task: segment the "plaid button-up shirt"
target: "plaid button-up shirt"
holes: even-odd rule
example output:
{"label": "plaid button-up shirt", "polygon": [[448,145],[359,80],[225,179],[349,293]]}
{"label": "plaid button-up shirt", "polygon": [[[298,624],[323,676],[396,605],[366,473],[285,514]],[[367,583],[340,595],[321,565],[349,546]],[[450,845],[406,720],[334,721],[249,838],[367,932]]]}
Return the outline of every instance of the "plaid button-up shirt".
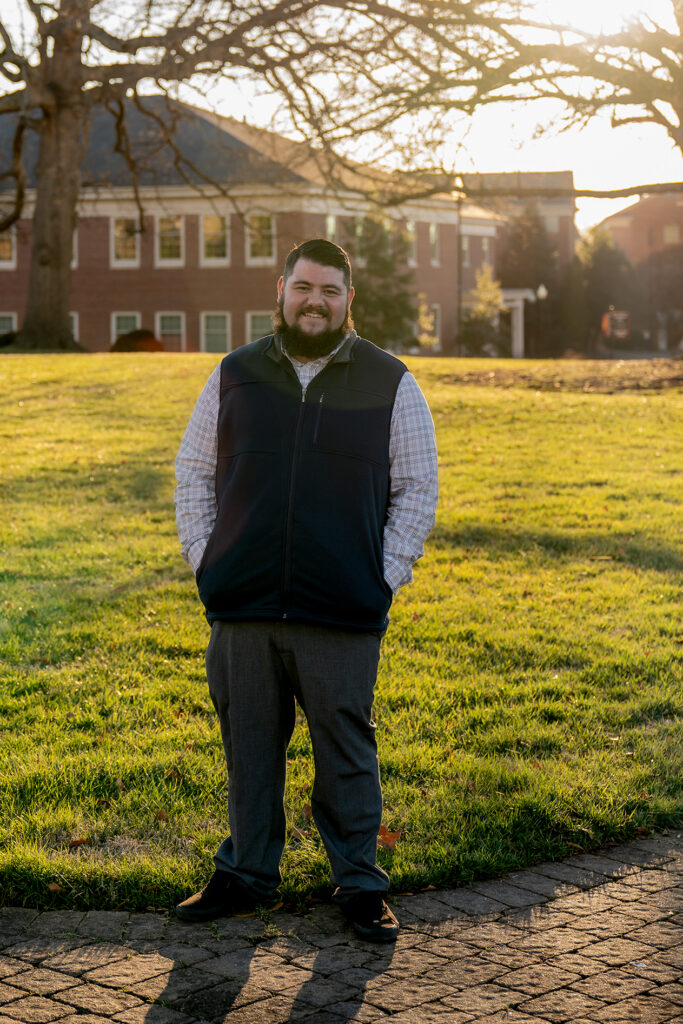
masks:
{"label": "plaid button-up shirt", "polygon": [[[407,371],[401,379],[396,395],[391,418],[389,450],[390,470],[390,491],[388,512],[383,540],[384,577],[393,592],[412,580],[412,566],[424,552],[424,542],[434,524],[438,490],[437,456],[434,429],[430,411],[414,376]],[[177,527],[183,556],[196,573],[215,521],[217,512],[215,485],[220,378],[220,363],[209,378],[197,402],[182,440],[175,464],[177,483],[175,494]],[[304,392],[312,380],[334,357],[348,339],[344,339],[332,353],[317,360],[302,362],[288,356]]]}

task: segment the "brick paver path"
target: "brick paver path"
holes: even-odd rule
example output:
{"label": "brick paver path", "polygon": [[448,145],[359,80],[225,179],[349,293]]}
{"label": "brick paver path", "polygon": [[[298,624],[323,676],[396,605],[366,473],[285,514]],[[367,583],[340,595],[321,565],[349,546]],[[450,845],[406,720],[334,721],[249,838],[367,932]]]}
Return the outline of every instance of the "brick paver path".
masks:
{"label": "brick paver path", "polygon": [[683,1024],[683,833],[675,833],[512,874],[504,879],[455,890],[403,895],[393,900],[403,927],[395,949],[358,941],[335,908],[320,905],[305,918],[275,910],[266,923],[255,916],[226,919],[203,926],[187,926],[166,915],[95,912],[43,912],[12,908],[0,908],[0,1024],[220,1024],[280,1024],[303,1021],[312,1024],[388,1021],[405,1024]]}

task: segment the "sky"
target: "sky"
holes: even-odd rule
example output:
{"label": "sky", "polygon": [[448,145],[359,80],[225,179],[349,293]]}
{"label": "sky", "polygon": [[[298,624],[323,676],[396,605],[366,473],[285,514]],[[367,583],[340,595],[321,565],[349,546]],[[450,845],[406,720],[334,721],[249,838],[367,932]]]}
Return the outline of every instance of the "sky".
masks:
{"label": "sky", "polygon": [[[444,153],[446,164],[462,172],[529,171],[573,170],[575,187],[606,190],[667,181],[683,181],[683,156],[663,129],[653,126],[633,125],[612,129],[607,115],[595,118],[583,129],[573,128],[563,132],[553,128],[538,135],[537,126],[547,127],[557,112],[556,106],[543,101],[523,105],[492,105],[461,121],[449,148]],[[646,8],[649,15],[667,26],[672,20],[672,0],[621,0],[535,0],[538,17],[595,32],[615,30],[630,16]],[[267,125],[270,107],[242,91],[229,90],[222,100],[218,89],[211,93],[211,103],[217,111]],[[638,196],[617,200],[578,199],[576,225],[582,232],[611,214],[636,202]]]}
{"label": "sky", "polygon": [[[445,153],[446,163],[461,172],[530,171],[573,170],[576,188],[615,189],[637,184],[683,180],[683,156],[663,130],[652,126],[628,126],[612,129],[607,116],[595,118],[583,129],[574,128],[563,133],[554,128],[536,137],[538,125],[545,127],[552,119],[554,108],[538,101],[524,106],[493,105],[462,121],[453,135],[450,152]],[[665,26],[672,21],[672,0],[534,0],[538,17],[595,32],[615,30],[625,19],[643,9]],[[209,104],[218,111],[259,124],[268,124],[273,105],[256,101],[253,93],[243,85],[239,88],[212,89]],[[620,200],[578,199],[576,223],[581,231],[638,200],[635,196]],[[17,25],[24,0],[0,0],[0,12],[9,24]],[[192,90],[187,100],[200,104],[202,99]]]}
{"label": "sky", "polygon": [[[536,139],[533,138],[537,125],[547,123],[552,118],[552,108],[535,103],[513,108],[488,108],[477,113],[466,129],[459,157],[472,165],[462,170],[494,171],[513,170],[573,170],[576,188],[615,189],[637,184],[683,180],[683,156],[663,130],[652,126],[633,125],[612,129],[607,117],[596,118],[582,130],[575,128],[563,133],[553,130]],[[555,21],[596,31],[617,29],[623,20],[644,8],[652,16],[667,24],[672,18],[671,0],[618,0],[537,0],[538,12]],[[584,199],[577,201],[577,228],[583,230],[615,212],[637,201],[637,196],[620,200],[602,200]]]}

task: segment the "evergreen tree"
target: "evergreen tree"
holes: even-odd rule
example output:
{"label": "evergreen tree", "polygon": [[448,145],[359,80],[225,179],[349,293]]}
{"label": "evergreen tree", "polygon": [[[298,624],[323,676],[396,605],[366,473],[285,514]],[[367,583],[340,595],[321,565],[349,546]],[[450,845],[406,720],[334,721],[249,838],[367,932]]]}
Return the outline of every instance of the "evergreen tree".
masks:
{"label": "evergreen tree", "polygon": [[418,309],[415,294],[414,274],[408,263],[408,243],[404,236],[383,219],[370,217],[356,219],[354,228],[342,243],[351,256],[354,267],[354,280],[355,296],[353,301],[352,312],[357,332],[381,347],[399,352],[416,343]]}

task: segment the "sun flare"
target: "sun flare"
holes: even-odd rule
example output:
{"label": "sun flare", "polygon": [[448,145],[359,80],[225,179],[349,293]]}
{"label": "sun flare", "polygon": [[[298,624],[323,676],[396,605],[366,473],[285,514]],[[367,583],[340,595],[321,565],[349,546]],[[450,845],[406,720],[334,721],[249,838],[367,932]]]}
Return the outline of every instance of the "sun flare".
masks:
{"label": "sun flare", "polygon": [[673,21],[673,0],[614,0],[538,0],[534,0],[533,6],[539,16],[554,23],[594,32],[611,32],[616,30],[626,21],[638,14],[644,14],[664,27]]}

